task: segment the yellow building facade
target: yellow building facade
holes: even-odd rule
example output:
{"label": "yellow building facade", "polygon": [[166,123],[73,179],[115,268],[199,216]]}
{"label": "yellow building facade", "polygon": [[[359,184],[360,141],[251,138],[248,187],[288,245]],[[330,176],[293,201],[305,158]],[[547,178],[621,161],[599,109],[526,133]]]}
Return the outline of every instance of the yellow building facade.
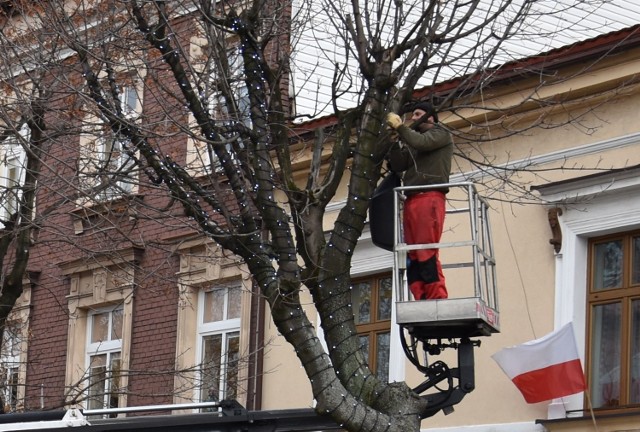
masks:
{"label": "yellow building facade", "polygon": [[[481,346],[475,349],[475,388],[448,416],[441,413],[422,422],[422,431],[535,431],[632,430],[639,420],[635,386],[640,372],[637,356],[635,298],[640,294],[639,275],[640,179],[640,119],[635,108],[640,100],[640,51],[629,42],[638,38],[637,27],[555,51],[512,65],[512,75],[497,79],[477,96],[474,108],[453,113],[440,112],[441,121],[454,131],[458,155],[451,182],[473,181],[488,200],[498,276],[500,332],[482,340]],[[490,356],[503,348],[537,339],[569,322],[573,323],[579,352],[590,391],[589,399],[582,393],[537,404],[528,404]],[[287,345],[275,342],[265,362],[264,408],[274,409],[313,403],[304,373]],[[393,254],[372,244],[370,233],[364,232],[353,257],[352,274],[354,280],[392,272]],[[395,324],[390,323],[389,379],[417,385],[424,379],[404,357]],[[619,362],[624,370],[613,384],[604,377],[607,362]],[[596,288],[603,271],[619,273],[614,284]],[[469,287],[451,285],[450,298],[467,295]],[[613,249],[625,257],[612,261],[604,257],[601,248]],[[620,344],[613,353],[611,344],[602,342],[606,335],[616,335]],[[328,211],[327,228],[331,223],[331,211],[341,208],[339,199]],[[443,253],[443,262],[456,262],[456,255]],[[455,357],[447,353],[441,357],[448,363],[455,364]],[[448,224],[443,240],[457,229]],[[471,135],[482,136],[482,143],[472,142]],[[273,331],[265,338],[277,341],[277,334]],[[439,87],[424,90],[438,96]]]}

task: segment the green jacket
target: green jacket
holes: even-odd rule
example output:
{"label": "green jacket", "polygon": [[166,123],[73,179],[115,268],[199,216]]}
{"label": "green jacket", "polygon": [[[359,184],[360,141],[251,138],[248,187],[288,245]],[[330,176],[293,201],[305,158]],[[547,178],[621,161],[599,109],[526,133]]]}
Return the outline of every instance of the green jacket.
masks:
{"label": "green jacket", "polygon": [[[396,142],[392,147],[388,156],[390,167],[395,172],[403,172],[403,186],[412,186],[448,183],[450,174],[453,151],[453,141],[450,133],[436,123],[434,127],[423,133],[415,131],[403,124],[396,129],[404,145]],[[442,189],[445,193],[449,190]]]}

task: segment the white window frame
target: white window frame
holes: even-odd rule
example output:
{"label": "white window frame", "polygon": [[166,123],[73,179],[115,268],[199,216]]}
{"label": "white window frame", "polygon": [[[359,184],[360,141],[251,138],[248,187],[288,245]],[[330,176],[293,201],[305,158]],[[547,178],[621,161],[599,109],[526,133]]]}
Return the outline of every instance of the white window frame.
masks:
{"label": "white window frame", "polygon": [[[8,137],[1,145],[3,150],[0,184],[6,197],[0,204],[1,215],[4,220],[8,219],[12,212],[17,211],[22,192],[21,187],[24,183],[26,170],[25,168],[26,158],[26,153],[20,141],[28,141],[30,136],[30,129],[25,122],[18,132],[21,137],[12,136]],[[8,190],[12,188],[16,188],[15,193]]]}
{"label": "white window frame", "polygon": [[[88,381],[85,407],[89,408],[91,403],[90,397],[92,372],[92,358],[103,355],[106,355],[107,360],[105,373],[108,375],[112,373],[111,366],[114,354],[118,354],[122,365],[123,345],[122,334],[120,339],[111,339],[111,334],[113,327],[113,313],[119,310],[122,315],[122,320],[124,320],[124,307],[121,305],[116,307],[103,308],[90,311],[87,315],[86,368]],[[107,333],[110,339],[106,341],[91,342],[91,337],[93,330],[93,317],[103,313],[108,313],[109,319]],[[103,404],[97,409],[106,408],[111,408],[109,405],[109,400],[111,393],[112,377],[105,379],[102,387],[103,397]],[[121,395],[118,395],[118,401],[122,399]],[[122,324],[123,328],[121,331],[124,331],[124,321]]]}
{"label": "white window frame", "polygon": [[[227,354],[224,349],[227,345],[230,336],[235,335],[239,340],[241,332],[241,317],[228,319],[226,315],[228,311],[229,293],[229,289],[236,289],[242,292],[242,285],[241,281],[235,281],[230,283],[214,285],[206,289],[200,289],[198,295],[198,303],[197,320],[198,324],[197,331],[198,335],[197,340],[197,349],[196,354],[200,365],[198,369],[198,385],[195,394],[195,400],[203,402],[207,401],[202,397],[203,391],[202,387],[203,383],[202,374],[202,360],[204,352],[204,341],[206,337],[220,335],[223,340],[223,349],[220,360],[220,387],[218,395],[214,396],[218,400],[222,400],[226,398],[227,390],[226,373],[228,361]],[[205,298],[206,293],[218,289],[226,289],[223,308],[225,316],[223,320],[212,322],[204,322]],[[238,313],[242,313],[241,308]],[[236,394],[239,392],[236,388]]]}
{"label": "white window frame", "polygon": [[[208,75],[207,85],[205,93],[206,100],[208,104],[207,109],[217,125],[224,126],[239,121],[247,127],[251,127],[249,96],[245,81],[243,61],[241,50],[239,46],[234,46],[226,51],[229,62],[230,77],[220,76],[218,66],[214,65]],[[190,158],[193,164],[193,169],[197,175],[211,175],[215,172],[221,172],[221,166],[215,155],[204,140],[200,141],[193,140],[193,154]],[[217,89],[218,83],[223,81],[227,82],[233,94],[233,99],[239,104],[238,111],[241,117],[240,119],[232,119],[222,93]],[[232,144],[226,144],[229,150]]]}
{"label": "white window frame", "polygon": [[[12,412],[16,411],[20,402],[20,390],[19,392],[20,379],[21,350],[25,348],[22,339],[23,332],[18,326],[17,322],[11,322],[7,321],[3,334],[2,348],[0,354],[0,370],[2,373],[2,393],[5,406],[10,406]],[[11,331],[7,330],[14,329]]]}
{"label": "white window frame", "polygon": [[[106,170],[112,174],[119,171],[126,172],[135,166],[134,160],[126,154],[124,147],[128,141],[115,137],[103,137],[98,140],[96,148],[100,166],[98,170],[104,169],[107,163],[114,167]],[[125,179],[118,181],[112,186],[102,191],[98,194],[98,200],[103,201],[113,200],[132,193],[133,189],[133,183]],[[115,153],[118,157],[113,157]]]}
{"label": "white window frame", "polygon": [[[135,121],[139,114],[141,110],[141,98],[138,92],[138,85],[130,85],[126,86],[120,87],[119,95],[119,99],[120,107],[122,110],[126,119]],[[129,103],[133,101],[133,104]]]}
{"label": "white window frame", "polygon": [[[104,169],[107,163],[112,166],[105,171],[111,176],[117,172],[126,172],[135,167],[135,161],[125,153],[124,147],[128,141],[114,135],[112,131],[106,129],[97,137],[92,136],[85,138],[82,153],[79,176],[81,176],[83,185],[88,188],[96,186],[100,183],[99,178],[100,171]],[[119,103],[126,120],[133,123],[137,121],[142,111],[142,85],[137,84],[120,87]],[[98,202],[111,201],[136,192],[136,176],[127,175],[128,178],[124,178],[89,198]],[[132,98],[135,103],[131,104]],[[117,155],[114,159],[113,154]]]}
{"label": "white window frame", "polygon": [[[213,117],[223,125],[233,120],[229,118],[229,110],[221,92],[217,88],[218,82],[226,81],[231,89],[234,101],[238,102],[238,113],[243,117],[237,120],[250,127],[249,104],[248,90],[245,82],[244,67],[244,63],[240,46],[235,45],[227,50],[227,59],[229,62],[230,77],[221,76],[218,72],[218,68],[215,64],[209,76],[210,91],[209,92],[209,110]],[[217,119],[217,115],[224,115],[223,119]]]}
{"label": "white window frame", "polygon": [[[589,239],[613,233],[630,231],[640,228],[640,169],[599,176],[541,189],[542,198],[548,203],[562,207],[563,213],[559,218],[562,234],[562,247],[555,257],[555,304],[554,327],[559,328],[570,321],[574,323],[575,334],[582,363],[585,364],[587,280],[587,274]],[[580,393],[550,403],[548,410],[548,418],[564,418],[569,411],[582,410],[585,396]]]}

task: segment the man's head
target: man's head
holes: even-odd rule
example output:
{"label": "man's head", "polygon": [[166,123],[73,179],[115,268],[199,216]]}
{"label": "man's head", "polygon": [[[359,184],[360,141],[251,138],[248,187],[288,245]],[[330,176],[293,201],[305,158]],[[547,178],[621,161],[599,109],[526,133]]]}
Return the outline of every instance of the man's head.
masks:
{"label": "man's head", "polygon": [[438,116],[436,111],[432,104],[426,101],[419,101],[406,105],[403,110],[403,113],[412,113],[411,120],[415,126],[414,127],[415,129],[423,131],[432,128],[434,123],[438,123]]}

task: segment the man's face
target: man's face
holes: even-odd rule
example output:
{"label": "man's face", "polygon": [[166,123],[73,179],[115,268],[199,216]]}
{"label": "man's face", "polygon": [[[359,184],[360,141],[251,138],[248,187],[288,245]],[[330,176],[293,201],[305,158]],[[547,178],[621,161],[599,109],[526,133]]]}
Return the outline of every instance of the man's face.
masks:
{"label": "man's face", "polygon": [[[424,131],[429,129],[433,127],[434,123],[433,118],[431,115],[430,117],[424,120],[418,127],[419,130]],[[414,122],[418,121],[421,117],[422,118],[426,113],[427,112],[421,109],[415,109],[412,114],[411,121]]]}

